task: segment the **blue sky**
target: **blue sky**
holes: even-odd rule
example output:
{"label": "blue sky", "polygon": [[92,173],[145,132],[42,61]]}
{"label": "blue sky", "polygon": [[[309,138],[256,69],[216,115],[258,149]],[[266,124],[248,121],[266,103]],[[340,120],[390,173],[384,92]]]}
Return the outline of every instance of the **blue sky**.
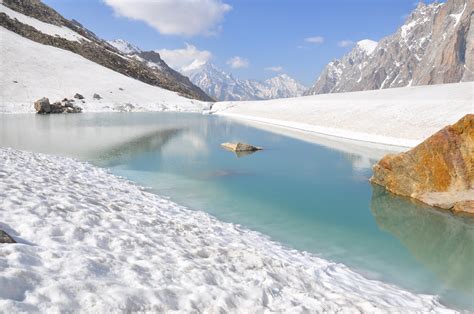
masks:
{"label": "blue sky", "polygon": [[[403,23],[404,19],[416,6],[416,0],[217,0],[141,0],[137,1],[125,0],[42,0],[67,18],[77,20],[100,37],[108,40],[122,38],[145,50],[166,49],[169,55],[178,57],[190,53],[190,59],[195,54],[211,61],[239,78],[263,79],[276,75],[270,68],[287,73],[307,85],[311,84],[323,68],[331,59],[340,57],[349,51],[352,46],[341,47],[341,41],[354,42],[364,39],[378,40],[392,33]],[[195,47],[193,51],[186,49],[186,43]],[[188,5],[193,2],[198,2],[198,6]],[[174,65],[180,64],[178,58]]]}

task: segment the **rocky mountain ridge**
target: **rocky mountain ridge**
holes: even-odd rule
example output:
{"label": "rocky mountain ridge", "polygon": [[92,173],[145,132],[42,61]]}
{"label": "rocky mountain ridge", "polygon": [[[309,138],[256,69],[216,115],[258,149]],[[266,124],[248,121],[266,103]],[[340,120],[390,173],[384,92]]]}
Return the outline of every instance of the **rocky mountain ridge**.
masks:
{"label": "rocky mountain ridge", "polygon": [[[188,78],[170,68],[158,55],[154,57],[161,67],[148,67],[148,62],[135,58],[130,58],[125,54],[105,41],[99,38],[76,21],[69,21],[47,5],[38,0],[2,0],[0,15],[0,25],[6,29],[14,32],[24,37],[42,44],[52,46],[73,52],[89,60],[120,73],[151,85],[160,87],[177,92],[181,95],[190,98],[207,101],[214,101],[198,87],[191,83]],[[49,31],[54,28],[57,32],[54,34]],[[64,34],[69,36],[60,36]]]}
{"label": "rocky mountain ridge", "polygon": [[474,2],[470,0],[449,0],[445,3],[419,4],[415,10],[411,13],[404,24],[392,35],[386,37],[379,41],[372,51],[363,49],[365,40],[357,43],[353,49],[341,59],[331,61],[325,68],[312,87],[304,95],[308,95],[366,90],[469,81],[474,80],[474,31],[471,27],[473,16]]}

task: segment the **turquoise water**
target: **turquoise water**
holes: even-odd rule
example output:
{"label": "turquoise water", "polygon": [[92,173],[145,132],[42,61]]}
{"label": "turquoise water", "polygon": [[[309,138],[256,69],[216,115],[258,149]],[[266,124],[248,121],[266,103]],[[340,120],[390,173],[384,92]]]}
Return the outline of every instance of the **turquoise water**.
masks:
{"label": "turquoise water", "polygon": [[[441,301],[451,306],[474,310],[474,221],[453,216],[390,194],[368,182],[377,151],[355,149],[349,145],[320,145],[301,141],[217,117],[192,114],[154,113],[104,114],[91,114],[47,116],[25,115],[0,116],[0,145],[70,156],[89,161],[147,187],[159,194],[197,210],[206,211],[222,220],[239,224],[247,228],[258,231],[289,247],[314,253],[320,257],[345,264],[368,277],[392,283],[414,292],[441,295]],[[246,156],[238,156],[221,148],[219,143],[239,140],[261,146],[265,150]]]}

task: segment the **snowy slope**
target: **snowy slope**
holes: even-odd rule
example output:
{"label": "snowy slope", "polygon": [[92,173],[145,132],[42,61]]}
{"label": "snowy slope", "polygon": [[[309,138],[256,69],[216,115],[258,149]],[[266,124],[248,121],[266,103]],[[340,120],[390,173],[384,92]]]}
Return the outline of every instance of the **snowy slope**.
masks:
{"label": "snowy slope", "polygon": [[214,101],[185,77],[167,66],[165,62],[160,59],[159,55],[153,56],[154,62],[150,65],[147,61],[140,58],[132,58],[121,50],[133,51],[138,54],[139,49],[123,41],[113,42],[119,49],[101,39],[78,22],[74,20],[68,20],[50,7],[38,0],[10,0],[0,3],[0,26],[33,41],[58,48],[73,52],[87,59],[110,69],[148,84],[176,92],[189,98],[210,101]]}
{"label": "snowy slope", "polygon": [[258,233],[246,230],[232,224],[221,222],[200,211],[190,210],[142,189],[101,169],[66,158],[23,152],[11,149],[0,148],[0,196],[0,227],[12,236],[19,243],[0,245],[0,311],[7,313],[30,312],[56,312],[113,313],[117,312],[198,313],[242,313],[373,312],[453,312],[443,307],[434,296],[417,295],[375,280],[369,280],[340,264],[333,263],[306,253],[286,249]]}
{"label": "snowy slope", "polygon": [[197,65],[195,64],[179,70],[185,75],[189,77],[192,82],[214,98],[220,100],[256,100],[280,98],[294,97],[302,95],[307,88],[300,83],[286,74],[279,75],[264,81],[248,80],[241,80],[236,78],[231,74],[225,72],[210,62]]}
{"label": "snowy slope", "polygon": [[[71,98],[76,93],[82,94],[85,98],[85,104],[80,104],[86,111],[131,110],[167,110],[198,111],[210,107],[208,103],[181,97],[176,93],[138,81],[101,66],[78,55],[68,51],[40,44],[22,37],[1,27],[0,28],[0,36],[2,40],[1,49],[2,62],[0,62],[0,87],[1,91],[0,104],[0,113],[11,112],[34,112],[32,102],[42,97],[48,97],[52,101],[57,101],[66,97]],[[103,99],[95,101],[92,97],[94,93],[99,94]]]}
{"label": "snowy slope", "polygon": [[456,121],[466,114],[474,112],[474,81],[465,83],[445,84],[433,86],[423,86],[359,92],[330,94],[262,101],[234,102],[219,102],[213,105],[212,111],[216,114],[254,121],[343,138],[399,146],[410,147],[414,146],[443,127]]}

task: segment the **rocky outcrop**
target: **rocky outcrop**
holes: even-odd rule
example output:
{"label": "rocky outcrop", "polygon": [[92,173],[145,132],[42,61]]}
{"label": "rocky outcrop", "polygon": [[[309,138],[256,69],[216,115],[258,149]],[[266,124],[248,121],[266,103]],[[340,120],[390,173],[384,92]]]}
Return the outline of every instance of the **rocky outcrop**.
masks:
{"label": "rocky outcrop", "polygon": [[449,209],[456,213],[461,213],[470,215],[474,214],[474,114],[468,114],[456,123],[446,127],[436,133],[414,148],[407,152],[396,155],[388,155],[381,159],[373,168],[373,174],[371,182],[381,185],[393,193],[414,198],[432,206]]}
{"label": "rocky outcrop", "polygon": [[367,40],[357,43],[352,51],[339,60],[334,60],[329,63],[318,78],[313,86],[304,94],[308,95],[358,91],[410,86],[470,81],[474,80],[474,30],[471,26],[474,17],[473,13],[474,5],[473,0],[449,0],[444,3],[434,3],[427,5],[420,2],[416,9],[411,13],[404,24],[394,34],[380,40],[373,50],[362,49]]}
{"label": "rocky outcrop", "polygon": [[67,50],[80,55],[89,60],[110,69],[148,84],[161,87],[176,92],[185,97],[207,101],[213,101],[213,99],[206,94],[199,88],[191,83],[187,78],[168,67],[164,62],[162,68],[149,67],[146,60],[129,57],[105,41],[99,38],[92,32],[88,30],[75,20],[70,21],[66,19],[50,7],[38,0],[3,0],[2,4],[16,11],[28,16],[50,24],[68,28],[84,37],[87,40],[76,41],[72,41],[59,37],[46,34],[29,25],[24,24],[15,19],[10,18],[6,13],[0,13],[0,26],[1,26],[24,37],[39,43]]}
{"label": "rocky outcrop", "polygon": [[12,238],[5,232],[2,230],[0,230],[0,243],[16,243],[16,241]]}
{"label": "rocky outcrop", "polygon": [[78,113],[82,112],[82,108],[75,105],[74,100],[70,100],[65,98],[60,102],[56,102],[51,105],[48,98],[44,97],[34,102],[34,107],[37,113],[39,114],[62,113]]}

